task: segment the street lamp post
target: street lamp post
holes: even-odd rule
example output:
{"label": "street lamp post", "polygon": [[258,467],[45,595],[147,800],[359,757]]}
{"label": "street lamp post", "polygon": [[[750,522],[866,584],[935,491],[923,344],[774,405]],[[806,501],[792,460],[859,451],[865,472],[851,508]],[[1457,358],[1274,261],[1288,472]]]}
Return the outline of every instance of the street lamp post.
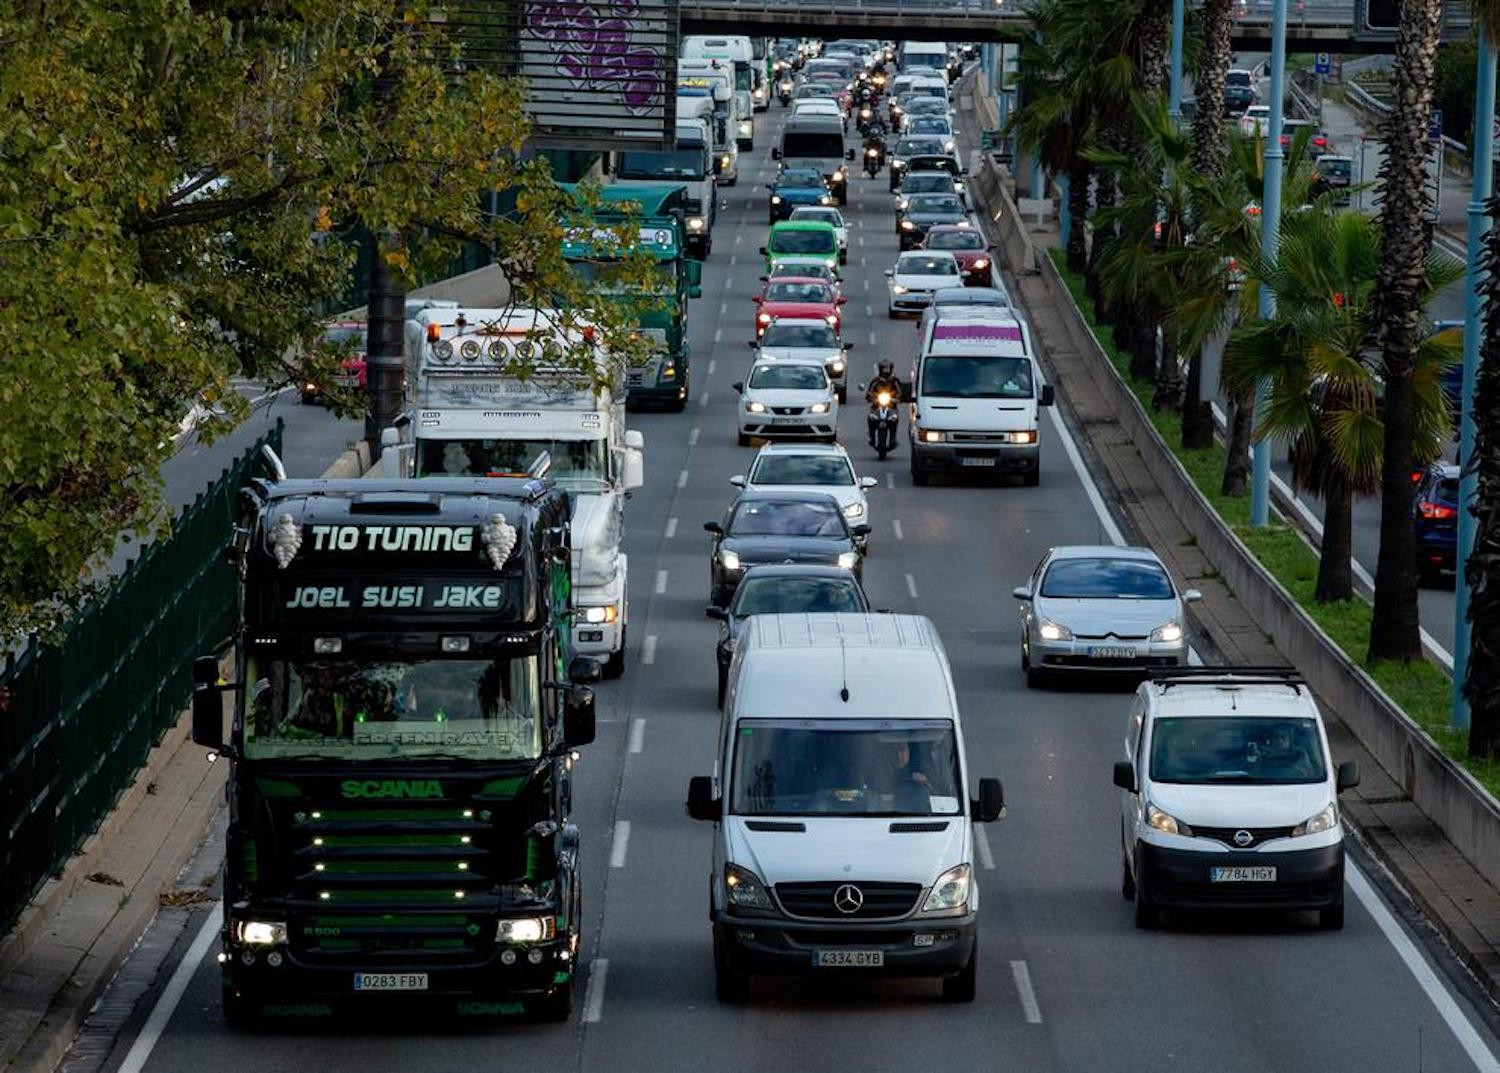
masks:
{"label": "street lamp post", "polygon": [[1456,566],[1454,663],[1451,724],[1456,730],[1470,727],[1470,708],[1464,693],[1470,652],[1469,589],[1464,577],[1465,566],[1473,548],[1478,523],[1470,510],[1477,488],[1477,472],[1472,460],[1476,430],[1473,415],[1474,394],[1481,354],[1481,335],[1485,305],[1480,290],[1484,275],[1480,262],[1489,222],[1485,206],[1492,192],[1496,78],[1496,43],[1481,31],[1478,52],[1473,143],[1473,189],[1467,209],[1467,256],[1464,341],[1460,414],[1460,477]]}
{"label": "street lamp post", "polygon": [[1185,9],[1185,0],[1173,0],[1172,21],[1172,35],[1169,76],[1169,113],[1175,126],[1181,119]]}
{"label": "street lamp post", "polygon": [[[1282,172],[1283,154],[1281,143],[1284,109],[1286,41],[1288,0],[1274,0],[1271,35],[1272,41],[1269,127],[1264,155],[1264,178],[1262,204],[1261,253],[1266,263],[1274,263],[1278,245],[1282,195]],[[1253,446],[1251,492],[1251,524],[1263,528],[1269,521],[1269,494],[1271,463],[1271,442],[1259,437]],[[1275,317],[1275,299],[1270,287],[1262,285],[1259,290],[1259,315],[1263,321]],[[1256,427],[1260,424],[1267,401],[1268,383],[1263,380],[1258,386],[1255,399]]]}

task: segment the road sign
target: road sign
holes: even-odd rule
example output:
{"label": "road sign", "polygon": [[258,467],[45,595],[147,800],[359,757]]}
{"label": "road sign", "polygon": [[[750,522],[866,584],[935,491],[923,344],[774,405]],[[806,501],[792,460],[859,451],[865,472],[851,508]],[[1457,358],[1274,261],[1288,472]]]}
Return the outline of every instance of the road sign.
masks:
{"label": "road sign", "polygon": [[1320,52],[1315,54],[1314,65],[1314,73],[1321,75],[1328,75],[1332,73],[1332,61],[1331,54],[1326,52]]}
{"label": "road sign", "polygon": [[1443,112],[1441,108],[1433,107],[1429,124],[1428,135],[1429,142],[1440,143],[1443,137]]}

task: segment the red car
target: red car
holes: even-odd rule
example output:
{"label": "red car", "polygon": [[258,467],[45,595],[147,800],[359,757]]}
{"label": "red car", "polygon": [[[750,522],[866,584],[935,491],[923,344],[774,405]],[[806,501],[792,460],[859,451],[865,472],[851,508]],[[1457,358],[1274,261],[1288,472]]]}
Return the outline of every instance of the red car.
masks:
{"label": "red car", "polygon": [[[366,339],[368,325],[363,321],[330,321],[325,326],[323,345],[331,349],[349,352],[340,362],[340,372],[335,382],[338,387],[366,389],[367,382]],[[303,403],[321,402],[323,393],[321,385],[306,380],[300,386],[300,398]]]}
{"label": "red car", "polygon": [[822,318],[834,328],[836,333],[841,333],[842,319],[840,308],[847,300],[826,281],[813,277],[777,277],[768,280],[763,290],[753,300],[759,308],[756,317],[756,333],[758,338],[773,320],[779,318]]}
{"label": "red car", "polygon": [[921,249],[950,252],[957,261],[966,285],[979,286],[991,286],[992,251],[982,234],[975,228],[949,224],[940,224],[929,228]]}
{"label": "red car", "polygon": [[846,116],[850,113],[853,103],[853,96],[846,83],[834,77],[816,78],[818,77],[808,78],[807,85],[826,89],[831,96],[835,97]]}

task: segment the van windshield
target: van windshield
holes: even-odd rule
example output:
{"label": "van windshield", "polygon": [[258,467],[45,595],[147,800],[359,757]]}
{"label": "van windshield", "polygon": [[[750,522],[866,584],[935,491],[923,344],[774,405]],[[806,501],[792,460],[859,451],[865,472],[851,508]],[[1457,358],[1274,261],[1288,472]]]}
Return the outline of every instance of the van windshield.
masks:
{"label": "van windshield", "polygon": [[1326,778],[1323,748],[1314,720],[1306,718],[1277,719],[1254,717],[1194,717],[1157,719],[1152,726],[1150,752],[1150,775],[1153,781],[1190,784],[1219,783],[1246,785],[1319,783]]}
{"label": "van windshield", "polygon": [[975,398],[1033,398],[1033,386],[1030,359],[1014,357],[953,356],[949,357],[928,357],[922,364],[920,392],[925,396]]}
{"label": "van windshield", "polygon": [[738,815],[773,816],[833,814],[851,816],[962,815],[962,797],[955,732],[951,722],[944,720],[853,720],[842,718],[835,721],[780,719],[746,719],[736,726],[732,767],[731,812]]}

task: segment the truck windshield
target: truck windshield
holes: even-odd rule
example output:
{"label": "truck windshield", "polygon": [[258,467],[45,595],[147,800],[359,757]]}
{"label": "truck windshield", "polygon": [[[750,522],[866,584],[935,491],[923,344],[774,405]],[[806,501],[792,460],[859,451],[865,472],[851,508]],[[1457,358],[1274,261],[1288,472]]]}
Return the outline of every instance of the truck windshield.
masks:
{"label": "truck windshield", "polygon": [[746,720],[736,726],[732,767],[731,812],[750,816],[833,814],[853,816],[961,815],[962,798],[954,731],[951,722],[939,720]]}
{"label": "truck windshield", "polygon": [[607,444],[603,439],[558,440],[547,438],[517,439],[419,439],[417,446],[417,476],[496,475],[526,472],[544,450],[551,456],[551,466],[548,473],[559,485],[574,491],[600,490],[608,484]]}
{"label": "truck windshield", "polygon": [[694,148],[680,148],[669,151],[637,152],[623,152],[619,154],[616,171],[618,179],[682,178],[701,179],[706,177],[702,146]]}
{"label": "truck windshield", "polygon": [[[605,293],[624,293],[635,289],[623,285],[607,277],[618,267],[617,262],[570,259],[568,263],[575,275],[586,283],[599,286]],[[675,295],[677,290],[677,265],[674,260],[657,261],[654,267],[655,285],[652,289],[653,294]]]}
{"label": "truck windshield", "polygon": [[1254,717],[1196,717],[1156,719],[1151,728],[1150,773],[1153,781],[1190,784],[1219,783],[1246,785],[1316,783],[1326,779],[1322,742],[1313,719],[1302,718],[1275,719]]}
{"label": "truck windshield", "polygon": [[804,131],[788,130],[783,133],[782,150],[783,159],[812,158],[834,160],[842,159],[844,155],[843,140],[840,131]]}
{"label": "truck windshield", "polygon": [[925,396],[975,398],[1033,398],[1032,365],[1027,358],[955,356],[950,357],[929,357],[922,362],[920,393]]}
{"label": "truck windshield", "polygon": [[372,761],[440,755],[487,761],[536,759],[542,751],[539,663],[536,655],[509,659],[422,659],[361,662],[342,660],[297,661],[251,656],[246,665],[245,755],[251,759],[289,759],[305,757]]}

